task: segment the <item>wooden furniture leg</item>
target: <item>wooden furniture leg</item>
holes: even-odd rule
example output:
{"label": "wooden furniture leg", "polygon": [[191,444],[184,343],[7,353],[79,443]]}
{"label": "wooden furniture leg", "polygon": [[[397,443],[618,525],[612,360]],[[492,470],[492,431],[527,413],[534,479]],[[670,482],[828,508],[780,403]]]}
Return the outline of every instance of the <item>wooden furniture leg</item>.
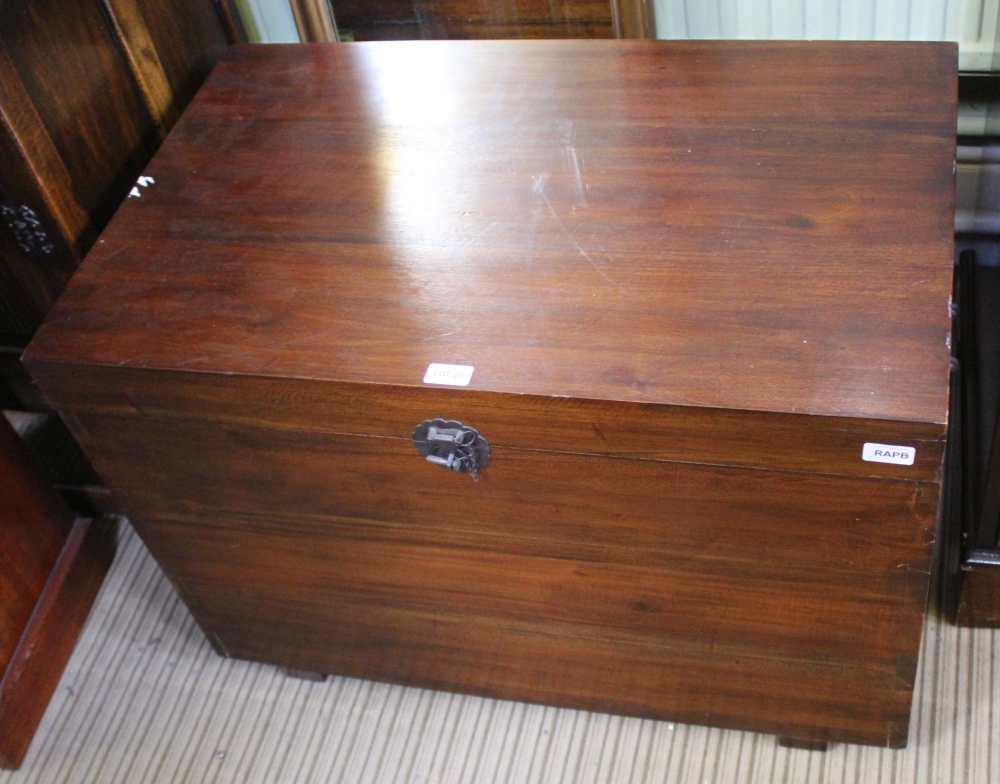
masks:
{"label": "wooden furniture leg", "polygon": [[827,751],[829,744],[824,741],[816,741],[806,740],[785,736],[779,736],[778,739],[779,746],[786,748],[792,749],[812,751]]}
{"label": "wooden furniture leg", "polygon": [[298,669],[286,667],[283,670],[287,676],[301,680],[316,682],[325,682],[328,678],[328,674],[315,671]]}

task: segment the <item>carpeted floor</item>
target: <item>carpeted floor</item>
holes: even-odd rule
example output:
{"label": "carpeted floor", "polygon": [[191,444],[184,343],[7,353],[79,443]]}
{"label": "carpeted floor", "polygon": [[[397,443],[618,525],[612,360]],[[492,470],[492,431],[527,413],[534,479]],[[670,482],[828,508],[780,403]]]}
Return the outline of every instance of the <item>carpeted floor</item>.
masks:
{"label": "carpeted floor", "polygon": [[909,747],[902,752],[839,744],[826,753],[785,750],[770,736],[594,714],[427,691],[343,678],[314,683],[290,678],[274,667],[217,658],[136,535],[125,525],[117,558],[21,772],[0,774],[0,784],[101,782],[195,782],[512,782],[740,782],[905,782],[909,784],[985,784],[1000,781],[1000,680],[997,676],[1000,632],[959,630],[931,617],[926,628]]}

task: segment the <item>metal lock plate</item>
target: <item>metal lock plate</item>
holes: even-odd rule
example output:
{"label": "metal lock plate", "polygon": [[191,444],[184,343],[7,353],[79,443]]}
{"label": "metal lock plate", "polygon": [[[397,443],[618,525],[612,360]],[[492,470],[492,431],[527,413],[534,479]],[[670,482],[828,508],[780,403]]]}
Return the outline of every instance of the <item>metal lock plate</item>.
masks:
{"label": "metal lock plate", "polygon": [[475,429],[456,421],[437,418],[422,422],[413,430],[412,438],[414,445],[427,461],[458,473],[466,473],[476,479],[489,463],[491,451],[488,441]]}

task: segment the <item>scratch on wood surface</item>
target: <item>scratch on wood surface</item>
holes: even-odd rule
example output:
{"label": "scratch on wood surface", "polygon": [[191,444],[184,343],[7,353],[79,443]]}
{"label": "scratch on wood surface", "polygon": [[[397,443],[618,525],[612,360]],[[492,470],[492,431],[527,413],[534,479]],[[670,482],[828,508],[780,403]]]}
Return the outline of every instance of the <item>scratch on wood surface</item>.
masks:
{"label": "scratch on wood surface", "polygon": [[613,286],[617,286],[616,282],[593,260],[588,252],[583,248],[555,210],[545,190],[545,184],[548,178],[548,174],[533,176],[532,191],[543,199],[549,212],[556,222],[561,230],[573,244],[579,253],[601,277]]}
{"label": "scratch on wood surface", "polygon": [[580,207],[584,207],[588,206],[586,195],[586,188],[582,177],[582,173],[577,152],[575,146],[567,146],[563,148],[564,154],[571,167],[574,176],[576,196],[575,206]]}

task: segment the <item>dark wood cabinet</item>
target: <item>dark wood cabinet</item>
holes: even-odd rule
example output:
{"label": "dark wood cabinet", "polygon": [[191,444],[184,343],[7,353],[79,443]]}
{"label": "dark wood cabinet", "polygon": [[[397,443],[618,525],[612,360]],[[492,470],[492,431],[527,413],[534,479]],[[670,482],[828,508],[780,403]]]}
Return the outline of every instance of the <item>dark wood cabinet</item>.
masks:
{"label": "dark wood cabinet", "polygon": [[1000,268],[979,262],[972,250],[962,253],[956,274],[956,313],[954,339],[956,363],[953,374],[952,429],[949,440],[949,464],[945,546],[943,550],[943,563],[948,578],[946,604],[953,618],[962,625],[1000,627],[1000,335],[996,315],[1000,310]]}
{"label": "dark wood cabinet", "polygon": [[338,28],[343,36],[356,41],[442,39],[567,38],[611,38],[615,33],[613,1],[605,0],[517,0],[513,2],[496,2],[492,0],[390,0],[374,3],[363,0],[333,0],[333,8]]}
{"label": "dark wood cabinet", "polygon": [[8,420],[0,414],[0,768],[16,768],[21,764],[74,646],[114,552],[114,522],[76,518],[51,487]]}
{"label": "dark wood cabinet", "polygon": [[558,41],[346,44],[308,47],[236,47],[224,58],[147,168],[156,186],[121,208],[26,352],[29,367],[129,511],[137,528],[220,652],[284,665],[542,702],[768,731],[813,743],[835,740],[895,746],[905,745],[937,514],[948,405],[956,50],[952,44],[899,44]]}
{"label": "dark wood cabinet", "polygon": [[214,4],[200,0],[74,2],[41,0],[0,5],[0,154],[4,163],[0,186],[0,337],[30,336],[103,226],[136,181],[141,169],[227,44],[226,27]]}
{"label": "dark wood cabinet", "polygon": [[[37,1],[0,3],[0,401],[0,409],[35,413],[30,442],[22,445],[0,411],[0,710],[0,766],[16,766],[24,756],[107,567],[114,546],[107,525],[73,517],[63,499],[88,516],[114,507],[70,438],[45,405],[20,362],[22,350],[86,252],[141,173],[142,169],[233,35],[223,4],[198,0],[108,0],[104,2]],[[40,440],[45,461],[37,463],[26,450]]]}

